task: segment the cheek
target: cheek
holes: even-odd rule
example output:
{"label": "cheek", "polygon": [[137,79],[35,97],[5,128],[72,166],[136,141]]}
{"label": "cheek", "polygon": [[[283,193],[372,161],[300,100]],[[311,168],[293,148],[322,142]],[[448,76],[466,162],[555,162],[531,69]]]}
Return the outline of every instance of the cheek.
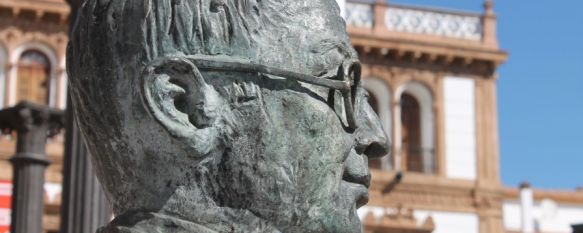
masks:
{"label": "cheek", "polygon": [[266,139],[271,146],[269,152],[277,160],[278,165],[286,161],[294,161],[287,164],[292,172],[289,176],[294,178],[304,193],[336,192],[339,183],[341,179],[345,160],[352,147],[353,142],[350,135],[345,132],[336,114],[326,103],[305,94],[295,93],[280,99],[277,109],[272,109],[267,115],[271,116],[270,132],[276,132]]}
{"label": "cheek", "polygon": [[276,98],[270,98],[271,101],[265,101],[269,106],[266,107],[267,124],[265,130],[271,136],[263,139],[269,141],[268,144],[275,144],[287,154],[292,155],[296,159],[329,163],[343,163],[345,159],[344,155],[350,151],[352,144],[351,135],[345,131],[339,118],[330,106],[329,106],[322,100],[303,93],[291,92],[287,92],[285,96],[273,96]]}
{"label": "cheek", "polygon": [[[233,111],[236,122],[235,133],[231,143],[232,155],[229,159],[230,175],[233,179],[246,179],[254,182],[247,182],[247,187],[238,187],[254,193],[254,197],[265,200],[266,203],[279,202],[284,205],[293,204],[299,199],[306,200],[314,200],[329,197],[338,192],[344,165],[348,153],[352,148],[352,140],[342,127],[338,118],[328,105],[306,94],[286,91],[284,93],[276,92],[269,92],[263,95],[263,99],[255,104],[253,108],[241,108]],[[282,195],[272,198],[274,193]]]}

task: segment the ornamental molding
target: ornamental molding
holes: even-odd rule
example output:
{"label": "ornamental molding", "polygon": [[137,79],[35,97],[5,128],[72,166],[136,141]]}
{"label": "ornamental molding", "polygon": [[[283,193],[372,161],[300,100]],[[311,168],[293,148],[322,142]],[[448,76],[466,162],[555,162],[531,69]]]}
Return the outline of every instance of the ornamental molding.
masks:
{"label": "ornamental molding", "polygon": [[427,190],[399,190],[399,188],[389,193],[384,194],[380,192],[372,192],[369,205],[373,206],[377,206],[385,208],[395,208],[404,207],[412,209],[421,209],[439,211],[446,211],[476,213],[481,211],[500,212],[502,207],[503,197],[500,195],[490,195],[479,192],[470,191],[462,192],[451,190],[446,187],[442,187],[443,192],[439,192]]}
{"label": "ornamental molding", "polygon": [[[437,74],[441,74],[445,73],[478,78],[491,77],[499,65],[504,62],[507,57],[507,53],[490,53],[477,51],[446,49],[438,51],[434,51],[425,47],[413,46],[409,47],[401,45],[396,45],[390,44],[386,46],[381,44],[376,47],[370,47],[366,48],[362,44],[362,40],[352,39],[354,45],[359,54],[359,57],[364,67],[366,64],[371,72],[379,73],[380,67],[396,67],[409,68],[427,71]],[[425,74],[420,76],[414,76],[417,78],[425,77]],[[363,68],[363,73],[368,70]]]}
{"label": "ornamental molding", "polygon": [[68,35],[64,32],[53,32],[31,31],[24,31],[16,27],[9,27],[0,31],[0,45],[6,49],[7,57],[11,57],[17,48],[32,43],[40,44],[45,46],[51,50],[57,60],[54,66],[57,67],[62,63],[61,59],[63,59],[65,55],[66,45],[68,41]]}
{"label": "ornamental molding", "polygon": [[426,192],[418,191],[408,191],[404,192],[395,192],[385,196],[381,199],[387,200],[394,206],[399,206],[401,205],[409,207],[421,207],[439,209],[466,210],[474,210],[476,206],[474,198],[470,195],[461,196],[447,195],[442,195],[435,193]]}
{"label": "ornamental molding", "polygon": [[372,28],[373,24],[373,9],[372,5],[368,4],[360,3],[346,3],[346,11],[345,20],[347,25],[364,28]]}
{"label": "ornamental molding", "polygon": [[389,7],[386,11],[385,16],[385,24],[388,30],[398,32],[432,35],[450,38],[480,41],[483,35],[482,20],[480,16],[475,16],[455,14],[450,14],[438,12],[393,7]]}
{"label": "ornamental molding", "polygon": [[385,82],[392,93],[407,82],[417,82],[421,84],[430,89],[433,94],[439,87],[437,81],[442,76],[439,72],[435,71],[427,70],[421,70],[403,67],[395,66],[391,65],[391,66],[375,64],[363,63],[363,72],[362,77],[375,77]]}

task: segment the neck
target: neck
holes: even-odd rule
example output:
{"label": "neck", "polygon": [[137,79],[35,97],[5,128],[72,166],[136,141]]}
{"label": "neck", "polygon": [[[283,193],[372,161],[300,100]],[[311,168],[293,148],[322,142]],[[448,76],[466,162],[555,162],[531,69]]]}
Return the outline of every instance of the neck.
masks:
{"label": "neck", "polygon": [[135,233],[152,233],[159,229],[168,228],[168,231],[160,231],[163,232],[178,232],[177,228],[186,232],[202,232],[206,233],[233,232],[265,233],[263,232],[278,233],[280,232],[268,222],[255,215],[249,211],[245,210],[217,206],[209,197],[198,190],[188,189],[184,187],[179,187],[166,203],[161,210],[155,212],[147,211],[138,211],[126,213],[117,217],[114,221],[107,226],[101,229],[97,233],[124,233],[128,232]]}

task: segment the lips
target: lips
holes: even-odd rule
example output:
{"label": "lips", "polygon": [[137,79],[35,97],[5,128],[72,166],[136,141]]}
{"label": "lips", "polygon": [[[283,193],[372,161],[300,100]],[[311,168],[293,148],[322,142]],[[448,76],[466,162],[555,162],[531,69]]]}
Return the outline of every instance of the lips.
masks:
{"label": "lips", "polygon": [[343,180],[352,183],[360,184],[369,189],[371,181],[371,176],[368,167],[368,162],[364,155],[361,155],[352,150],[347,158],[345,162],[343,177]]}
{"label": "lips", "polygon": [[352,150],[346,160],[344,170],[342,181],[343,185],[342,184],[343,188],[352,194],[358,208],[364,205],[368,202],[368,189],[370,186],[371,180],[371,176],[369,172],[367,159],[363,155],[359,155],[356,151]]}
{"label": "lips", "polygon": [[346,172],[346,169],[345,172],[343,175],[343,180],[352,183],[359,184],[364,186],[368,189],[370,186],[371,181],[371,177],[369,173],[367,171],[367,174],[354,174]]}
{"label": "lips", "polygon": [[347,198],[346,200],[350,202],[350,204],[355,204],[357,209],[367,204],[369,199],[368,190],[364,185],[350,182],[342,180],[341,185],[341,189],[343,192],[343,194],[341,194]]}

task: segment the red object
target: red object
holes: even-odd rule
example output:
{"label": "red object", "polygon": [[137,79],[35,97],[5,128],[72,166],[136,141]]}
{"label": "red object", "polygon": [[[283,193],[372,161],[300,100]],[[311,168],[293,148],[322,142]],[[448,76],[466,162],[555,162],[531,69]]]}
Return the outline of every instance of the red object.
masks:
{"label": "red object", "polygon": [[8,181],[0,181],[0,233],[9,233],[10,227],[10,219],[11,207],[12,187],[12,183]]}

